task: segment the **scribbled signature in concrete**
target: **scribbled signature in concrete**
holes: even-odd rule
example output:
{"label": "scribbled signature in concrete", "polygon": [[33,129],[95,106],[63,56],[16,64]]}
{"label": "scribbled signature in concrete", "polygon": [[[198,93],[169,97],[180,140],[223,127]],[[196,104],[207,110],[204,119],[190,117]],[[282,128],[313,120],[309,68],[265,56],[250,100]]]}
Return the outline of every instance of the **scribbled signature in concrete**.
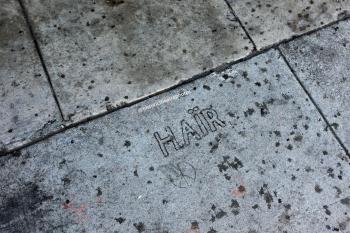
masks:
{"label": "scribbled signature in concrete", "polygon": [[190,145],[191,140],[200,140],[206,136],[211,132],[214,132],[218,130],[218,128],[222,128],[226,126],[226,122],[220,119],[217,112],[211,107],[200,110],[197,106],[192,109],[189,109],[187,112],[192,116],[191,120],[192,124],[189,123],[189,120],[181,119],[180,124],[182,135],[180,142],[179,137],[175,137],[174,133],[170,126],[166,126],[164,133],[155,132],[154,136],[159,146],[162,153],[166,158],[169,154],[167,147],[172,146],[177,150],[185,147]]}
{"label": "scribbled signature in concrete", "polygon": [[182,188],[186,188],[192,186],[196,179],[196,171],[195,167],[191,164],[187,162],[180,162],[178,163],[165,165],[161,167],[161,171],[164,173],[171,183],[178,187]]}

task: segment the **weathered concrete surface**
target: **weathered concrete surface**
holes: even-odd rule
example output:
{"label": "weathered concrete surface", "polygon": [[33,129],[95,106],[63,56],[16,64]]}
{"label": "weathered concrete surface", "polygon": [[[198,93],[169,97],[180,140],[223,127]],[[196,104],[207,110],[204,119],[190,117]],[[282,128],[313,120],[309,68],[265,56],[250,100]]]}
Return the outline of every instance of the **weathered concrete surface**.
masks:
{"label": "weathered concrete surface", "polygon": [[124,102],[128,102],[173,85],[211,68],[242,57],[248,54],[252,48],[250,42],[230,11],[225,2],[221,0],[208,1],[204,0],[181,1],[165,0],[137,1],[127,0],[123,1],[115,0],[78,1],[30,0],[24,0],[28,12],[41,46],[50,73],[66,118],[75,121],[105,111],[107,105],[116,106]]}
{"label": "weathered concrete surface", "polygon": [[[177,89],[70,130],[23,150],[20,156],[9,156],[0,158],[0,177],[7,177],[0,182],[0,232],[151,232],[161,233],[266,232],[326,232],[339,229],[347,233],[349,228],[349,193],[350,172],[349,161],[329,131],[325,130],[326,125],[276,51],[271,51],[243,63],[238,64],[221,74],[214,74]],[[162,138],[169,144],[158,144],[156,137]],[[175,135],[166,137],[166,129]],[[184,97],[175,98],[182,91]],[[180,144],[175,151],[175,140]],[[180,130],[183,124],[183,136]]]}
{"label": "weathered concrete surface", "polygon": [[36,51],[18,2],[14,0],[0,0],[0,99],[0,155],[2,150],[15,148],[38,136],[42,131],[55,121],[60,120],[60,116],[40,61]]}
{"label": "weathered concrete surface", "polygon": [[286,56],[296,73],[315,100],[342,141],[346,144],[347,148],[350,148],[350,97],[349,93],[350,87],[350,80],[349,76],[350,70],[350,21],[348,20],[318,32],[309,36],[303,37],[288,44],[281,46],[283,52]]}
{"label": "weathered concrete surface", "polygon": [[242,22],[246,28],[249,34],[253,39],[256,44],[258,49],[271,45],[285,39],[288,39],[295,35],[301,34],[349,15],[350,9],[350,0],[283,0],[285,1],[277,0],[254,1],[248,0],[227,0],[235,11],[237,16]]}

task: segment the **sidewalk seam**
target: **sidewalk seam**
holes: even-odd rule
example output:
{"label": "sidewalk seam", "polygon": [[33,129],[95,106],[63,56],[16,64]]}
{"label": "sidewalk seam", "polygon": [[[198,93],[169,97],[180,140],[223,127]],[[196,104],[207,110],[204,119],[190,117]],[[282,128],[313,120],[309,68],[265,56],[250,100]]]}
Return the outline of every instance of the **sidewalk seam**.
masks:
{"label": "sidewalk seam", "polygon": [[237,15],[232,7],[228,1],[229,0],[224,0],[228,7],[230,11],[234,16],[236,20],[239,24],[240,26],[243,30],[248,38],[251,42],[253,46],[253,51],[257,51],[257,47],[251,36],[249,34],[242,22]]}
{"label": "sidewalk seam", "polygon": [[42,66],[51,90],[53,96],[59,111],[61,118],[62,121],[65,121],[64,115],[57,96],[52,83],[47,67],[45,62],[38,42],[33,29],[30,22],[28,14],[26,10],[22,1],[23,0],[18,0],[23,15],[29,30],[31,37],[33,41]]}
{"label": "sidewalk seam", "polygon": [[335,131],[331,125],[323,112],[314,99],[311,94],[300,79],[296,73],[296,72],[292,67],[287,59],[281,50],[279,46],[277,46],[277,49],[279,52],[284,61],[289,68],[296,80],[302,88],[307,95],[310,100],[323,119],[327,126],[326,128],[329,128],[331,132],[339,144],[345,152],[348,157],[350,157],[350,154],[348,150]]}
{"label": "sidewalk seam", "polygon": [[[50,138],[57,134],[62,133],[72,128],[74,128],[90,122],[125,108],[130,107],[146,100],[153,97],[175,89],[192,82],[198,79],[203,78],[213,73],[218,73],[223,71],[235,64],[243,62],[268,51],[271,49],[277,49],[280,53],[279,46],[281,45],[297,39],[298,38],[312,34],[336,24],[342,21],[350,20],[350,16],[346,16],[336,20],[322,26],[306,32],[301,34],[299,34],[264,47],[258,50],[253,50],[251,53],[244,57],[218,65],[218,66],[209,70],[198,74],[193,76],[189,79],[183,80],[169,87],[150,94],[146,96],[131,102],[125,104],[95,115],[87,117],[83,119],[63,127],[57,130],[52,131],[42,137],[37,138],[18,147],[10,150],[4,151],[2,155],[0,152],[0,157],[16,152],[40,142]],[[338,142],[342,145],[342,147],[350,158],[350,154],[339,138]],[[59,107],[62,119],[64,124],[64,117],[57,99],[57,104]],[[22,0],[17,0],[21,3]],[[336,133],[335,135],[336,139],[337,137]],[[248,33],[247,36],[250,37]],[[333,128],[330,129],[333,131]],[[238,20],[238,18],[234,15]]]}

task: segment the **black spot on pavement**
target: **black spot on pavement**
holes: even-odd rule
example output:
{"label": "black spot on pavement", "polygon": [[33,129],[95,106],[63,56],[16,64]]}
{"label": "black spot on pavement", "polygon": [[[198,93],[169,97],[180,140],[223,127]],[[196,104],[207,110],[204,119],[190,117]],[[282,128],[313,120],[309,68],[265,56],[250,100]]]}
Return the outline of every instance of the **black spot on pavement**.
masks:
{"label": "black spot on pavement", "polygon": [[127,219],[120,217],[119,218],[115,218],[116,221],[120,224],[121,224]]}
{"label": "black spot on pavement", "polygon": [[135,223],[133,224],[135,228],[136,228],[139,233],[146,231],[145,230],[145,225],[141,222],[137,223]]}

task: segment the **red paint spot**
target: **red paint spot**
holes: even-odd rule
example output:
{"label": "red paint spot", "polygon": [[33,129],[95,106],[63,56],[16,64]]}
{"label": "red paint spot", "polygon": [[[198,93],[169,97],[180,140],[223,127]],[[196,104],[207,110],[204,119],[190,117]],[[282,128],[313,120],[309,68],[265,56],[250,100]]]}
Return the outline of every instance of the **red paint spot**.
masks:
{"label": "red paint spot", "polygon": [[72,207],[72,203],[68,201],[67,201],[63,204],[62,208],[67,209],[71,208]]}
{"label": "red paint spot", "polygon": [[239,183],[238,187],[233,188],[231,191],[231,195],[237,198],[237,197],[241,197],[245,196],[245,195],[247,191],[247,190],[244,183],[243,179],[241,177],[237,177],[237,179],[239,182]]}
{"label": "red paint spot", "polygon": [[80,208],[76,208],[75,210],[77,213],[81,213],[85,211],[85,206],[83,205],[81,205]]}
{"label": "red paint spot", "polygon": [[183,232],[185,233],[200,233],[200,230],[198,229],[188,229]]}
{"label": "red paint spot", "polygon": [[86,215],[86,208],[84,204],[80,205],[80,207],[78,208],[74,206],[73,202],[69,202],[68,200],[62,205],[63,209],[71,211],[75,217],[77,223],[83,223],[81,222],[86,221],[91,218],[89,217],[91,216]]}
{"label": "red paint spot", "polygon": [[77,223],[82,223],[91,219],[91,217],[86,213],[89,209],[90,213],[92,210],[93,212],[95,208],[104,204],[105,203],[102,197],[101,196],[97,196],[95,200],[90,203],[76,204],[75,202],[67,200],[62,204],[62,208],[72,214],[75,218]]}
{"label": "red paint spot", "polygon": [[200,233],[198,222],[195,221],[191,223],[191,228],[184,231],[184,233]]}

